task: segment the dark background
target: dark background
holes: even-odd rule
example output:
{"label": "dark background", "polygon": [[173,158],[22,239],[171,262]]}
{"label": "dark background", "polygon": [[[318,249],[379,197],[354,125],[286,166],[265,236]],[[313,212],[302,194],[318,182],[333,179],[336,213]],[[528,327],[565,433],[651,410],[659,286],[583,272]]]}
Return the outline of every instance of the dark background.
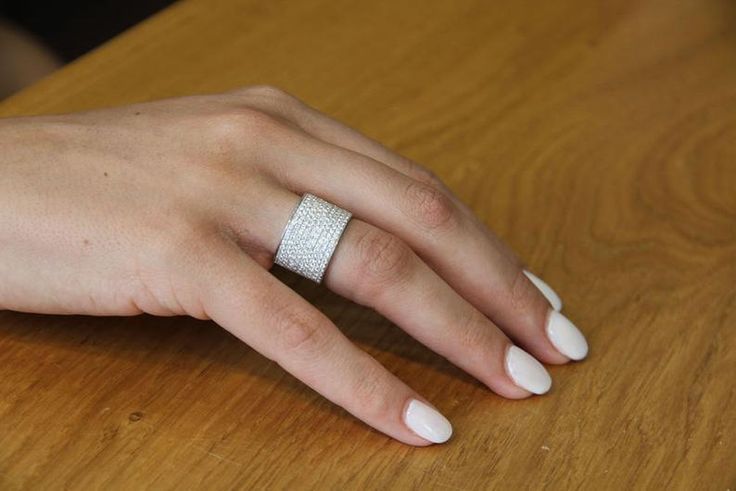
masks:
{"label": "dark background", "polygon": [[128,28],[157,12],[173,2],[173,0],[99,0],[53,1],[18,1],[0,0],[0,16],[32,33],[43,42],[65,62],[71,61]]}

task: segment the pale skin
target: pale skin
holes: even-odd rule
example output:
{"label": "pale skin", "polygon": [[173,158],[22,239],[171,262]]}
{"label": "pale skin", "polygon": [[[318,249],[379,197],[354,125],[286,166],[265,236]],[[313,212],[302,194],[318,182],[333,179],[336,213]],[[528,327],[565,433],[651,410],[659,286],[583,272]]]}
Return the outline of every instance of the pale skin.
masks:
{"label": "pale skin", "polygon": [[284,226],[303,192],[310,192],[354,213],[324,277],[324,285],[342,296],[373,309],[505,398],[519,399],[533,395],[514,381],[504,361],[510,346],[518,346],[545,364],[562,364],[571,361],[553,345],[545,329],[552,309],[547,299],[524,273],[522,262],[429,171],[275,88],[252,87],[222,94],[195,96],[67,115],[2,119],[0,125],[0,309],[55,314],[192,316],[212,320],[335,403],[378,430],[408,445],[423,446],[431,444],[405,424],[406,410],[411,399],[430,403],[345,337],[328,318],[269,273]]}

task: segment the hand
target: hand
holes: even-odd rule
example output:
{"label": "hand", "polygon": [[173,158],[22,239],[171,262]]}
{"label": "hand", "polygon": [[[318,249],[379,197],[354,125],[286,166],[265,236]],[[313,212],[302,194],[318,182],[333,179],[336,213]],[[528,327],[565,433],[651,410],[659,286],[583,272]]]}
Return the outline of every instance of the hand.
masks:
{"label": "hand", "polygon": [[312,193],[354,213],[323,280],[335,292],[374,309],[505,398],[521,398],[548,391],[551,378],[539,362],[558,364],[586,357],[588,347],[582,334],[560,312],[560,299],[541,280],[524,271],[521,262],[429,171],[274,88],[255,87],[224,94],[188,97],[76,114],[0,120],[0,308],[37,313],[111,315],[184,315],[213,320],[319,392],[375,428],[407,444],[422,446],[448,440],[452,427],[431,404],[343,336],[330,320],[268,272],[286,222],[303,192]]}

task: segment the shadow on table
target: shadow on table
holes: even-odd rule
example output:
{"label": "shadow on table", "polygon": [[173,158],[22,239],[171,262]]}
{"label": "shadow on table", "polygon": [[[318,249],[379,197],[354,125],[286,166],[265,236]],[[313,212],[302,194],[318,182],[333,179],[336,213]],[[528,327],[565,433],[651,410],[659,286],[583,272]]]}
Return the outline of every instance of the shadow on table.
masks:
{"label": "shadow on table", "polygon": [[[150,364],[162,363],[189,364],[193,367],[213,364],[231,370],[241,371],[277,382],[290,391],[309,392],[307,388],[295,379],[287,375],[271,361],[262,356],[215,323],[186,317],[157,317],[146,315],[130,317],[58,316],[0,312],[0,346],[18,343],[25,344],[52,345],[63,350],[114,357],[139,358]],[[420,389],[421,382],[427,380],[427,369],[478,387],[482,384],[418,342],[375,312],[345,300],[323,288],[283,271],[276,271],[277,276],[331,318],[352,341],[376,357],[392,371],[402,371],[398,375],[411,386]],[[411,364],[407,371],[401,368]]]}

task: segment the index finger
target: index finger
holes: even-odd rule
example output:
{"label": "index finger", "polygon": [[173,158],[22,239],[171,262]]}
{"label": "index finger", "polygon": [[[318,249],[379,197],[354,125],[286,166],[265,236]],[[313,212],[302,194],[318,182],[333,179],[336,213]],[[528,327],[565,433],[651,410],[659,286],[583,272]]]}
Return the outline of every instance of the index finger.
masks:
{"label": "index finger", "polygon": [[213,248],[205,274],[198,282],[204,310],[209,317],[262,354],[272,360],[319,393],[376,429],[398,440],[411,445],[421,446],[448,441],[452,433],[450,422],[425,399],[387,370],[375,359],[351,343],[327,317],[245,255],[235,244],[225,243]]}

